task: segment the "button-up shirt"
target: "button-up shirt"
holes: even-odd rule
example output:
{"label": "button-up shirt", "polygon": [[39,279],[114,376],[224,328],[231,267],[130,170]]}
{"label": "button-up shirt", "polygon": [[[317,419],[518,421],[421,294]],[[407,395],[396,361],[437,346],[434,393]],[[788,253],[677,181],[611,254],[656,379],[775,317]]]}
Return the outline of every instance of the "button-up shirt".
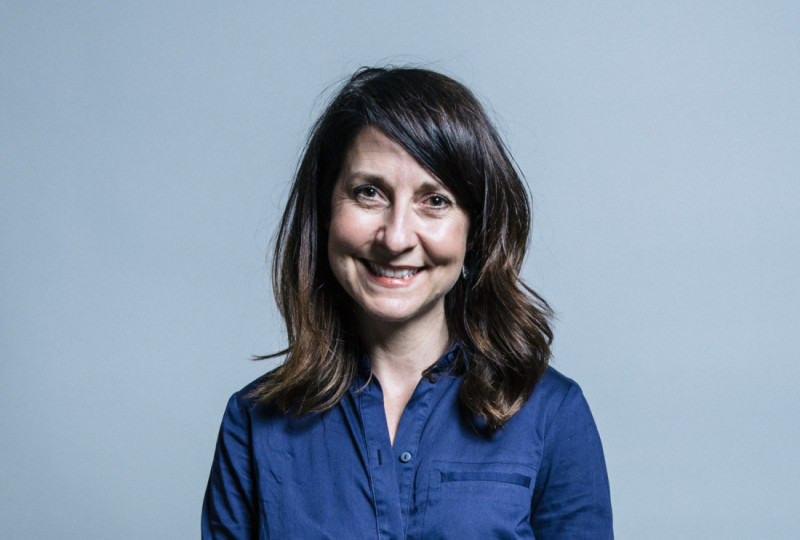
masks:
{"label": "button-up shirt", "polygon": [[258,380],[232,396],[225,411],[203,507],[202,538],[269,539],[367,539],[442,538],[465,539],[529,538],[544,539],[613,539],[608,481],[600,439],[586,400],[576,383],[549,367],[523,408],[493,435],[483,433],[458,397],[461,378],[448,368],[458,354],[452,349],[438,362],[431,377],[421,379],[402,415],[393,446],[390,441],[379,380],[362,371],[344,398],[329,412],[292,417],[270,406],[257,406],[247,397]]}

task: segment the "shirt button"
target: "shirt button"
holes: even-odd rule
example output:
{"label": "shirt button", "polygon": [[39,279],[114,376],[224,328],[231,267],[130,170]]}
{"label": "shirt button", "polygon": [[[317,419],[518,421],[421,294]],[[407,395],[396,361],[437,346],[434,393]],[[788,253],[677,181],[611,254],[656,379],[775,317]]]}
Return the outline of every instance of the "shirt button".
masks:
{"label": "shirt button", "polygon": [[404,463],[408,463],[412,458],[412,457],[411,453],[407,452],[403,452],[399,457],[400,462]]}

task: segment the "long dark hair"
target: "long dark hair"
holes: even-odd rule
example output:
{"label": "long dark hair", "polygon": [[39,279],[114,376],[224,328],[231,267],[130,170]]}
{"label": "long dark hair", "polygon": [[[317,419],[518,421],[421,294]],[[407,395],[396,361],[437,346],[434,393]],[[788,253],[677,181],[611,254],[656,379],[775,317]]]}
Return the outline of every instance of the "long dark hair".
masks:
{"label": "long dark hair", "polygon": [[519,274],[527,246],[530,223],[530,209],[527,190],[507,150],[480,103],[466,87],[448,77],[428,70],[408,68],[361,68],[344,85],[314,125],[300,163],[276,239],[273,264],[273,289],[287,329],[288,344],[285,362],[255,388],[253,395],[259,403],[273,403],[283,410],[297,415],[328,410],[342,398],[356,375],[360,352],[351,303],[332,273],[327,258],[327,226],[331,209],[331,194],[347,152],[357,133],[367,125],[378,129],[400,145],[424,167],[449,188],[471,217],[465,264],[466,279],[459,279],[444,301],[451,337],[461,343],[463,380],[459,400],[491,431],[498,429],[523,406],[548,365],[552,335],[549,323],[552,313],[547,303],[521,280]]}

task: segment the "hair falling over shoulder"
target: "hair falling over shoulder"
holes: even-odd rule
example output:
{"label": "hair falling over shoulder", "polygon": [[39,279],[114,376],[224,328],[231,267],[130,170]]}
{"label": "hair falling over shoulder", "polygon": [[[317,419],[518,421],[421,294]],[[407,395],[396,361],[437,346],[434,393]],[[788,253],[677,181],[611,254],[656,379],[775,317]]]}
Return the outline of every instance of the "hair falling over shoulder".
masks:
{"label": "hair falling over shoulder", "polygon": [[295,415],[328,410],[339,403],[356,376],[361,353],[354,321],[352,303],[331,272],[327,256],[327,225],[330,217],[331,193],[351,143],[361,128],[376,127],[402,147],[452,191],[471,217],[464,276],[446,296],[445,307],[450,336],[461,344],[463,353],[460,402],[492,432],[502,427],[524,404],[545,371],[550,357],[552,311],[546,302],[521,280],[520,271],[527,246],[530,223],[528,193],[515,164],[480,103],[466,87],[448,77],[432,71],[410,68],[365,68],[356,72],[343,86],[314,125],[296,174],[276,238],[273,263],[273,290],[287,329],[287,349],[265,358],[286,354],[285,361],[251,393],[258,403],[269,403]]}

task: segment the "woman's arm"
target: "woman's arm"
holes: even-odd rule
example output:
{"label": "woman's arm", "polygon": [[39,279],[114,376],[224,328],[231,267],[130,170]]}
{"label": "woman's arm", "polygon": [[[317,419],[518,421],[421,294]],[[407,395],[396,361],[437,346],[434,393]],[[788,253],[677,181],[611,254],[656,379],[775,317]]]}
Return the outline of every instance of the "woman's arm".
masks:
{"label": "woman's arm", "polygon": [[234,394],[229,401],[223,418],[202,510],[202,539],[242,539],[255,538],[257,534],[257,513],[250,436],[250,420],[247,411]]}
{"label": "woman's arm", "polygon": [[611,506],[607,473],[600,438],[588,405],[579,387],[573,384],[553,417],[545,437],[543,455],[535,484],[532,511],[532,524],[537,539],[580,539],[605,540],[613,538]]}

